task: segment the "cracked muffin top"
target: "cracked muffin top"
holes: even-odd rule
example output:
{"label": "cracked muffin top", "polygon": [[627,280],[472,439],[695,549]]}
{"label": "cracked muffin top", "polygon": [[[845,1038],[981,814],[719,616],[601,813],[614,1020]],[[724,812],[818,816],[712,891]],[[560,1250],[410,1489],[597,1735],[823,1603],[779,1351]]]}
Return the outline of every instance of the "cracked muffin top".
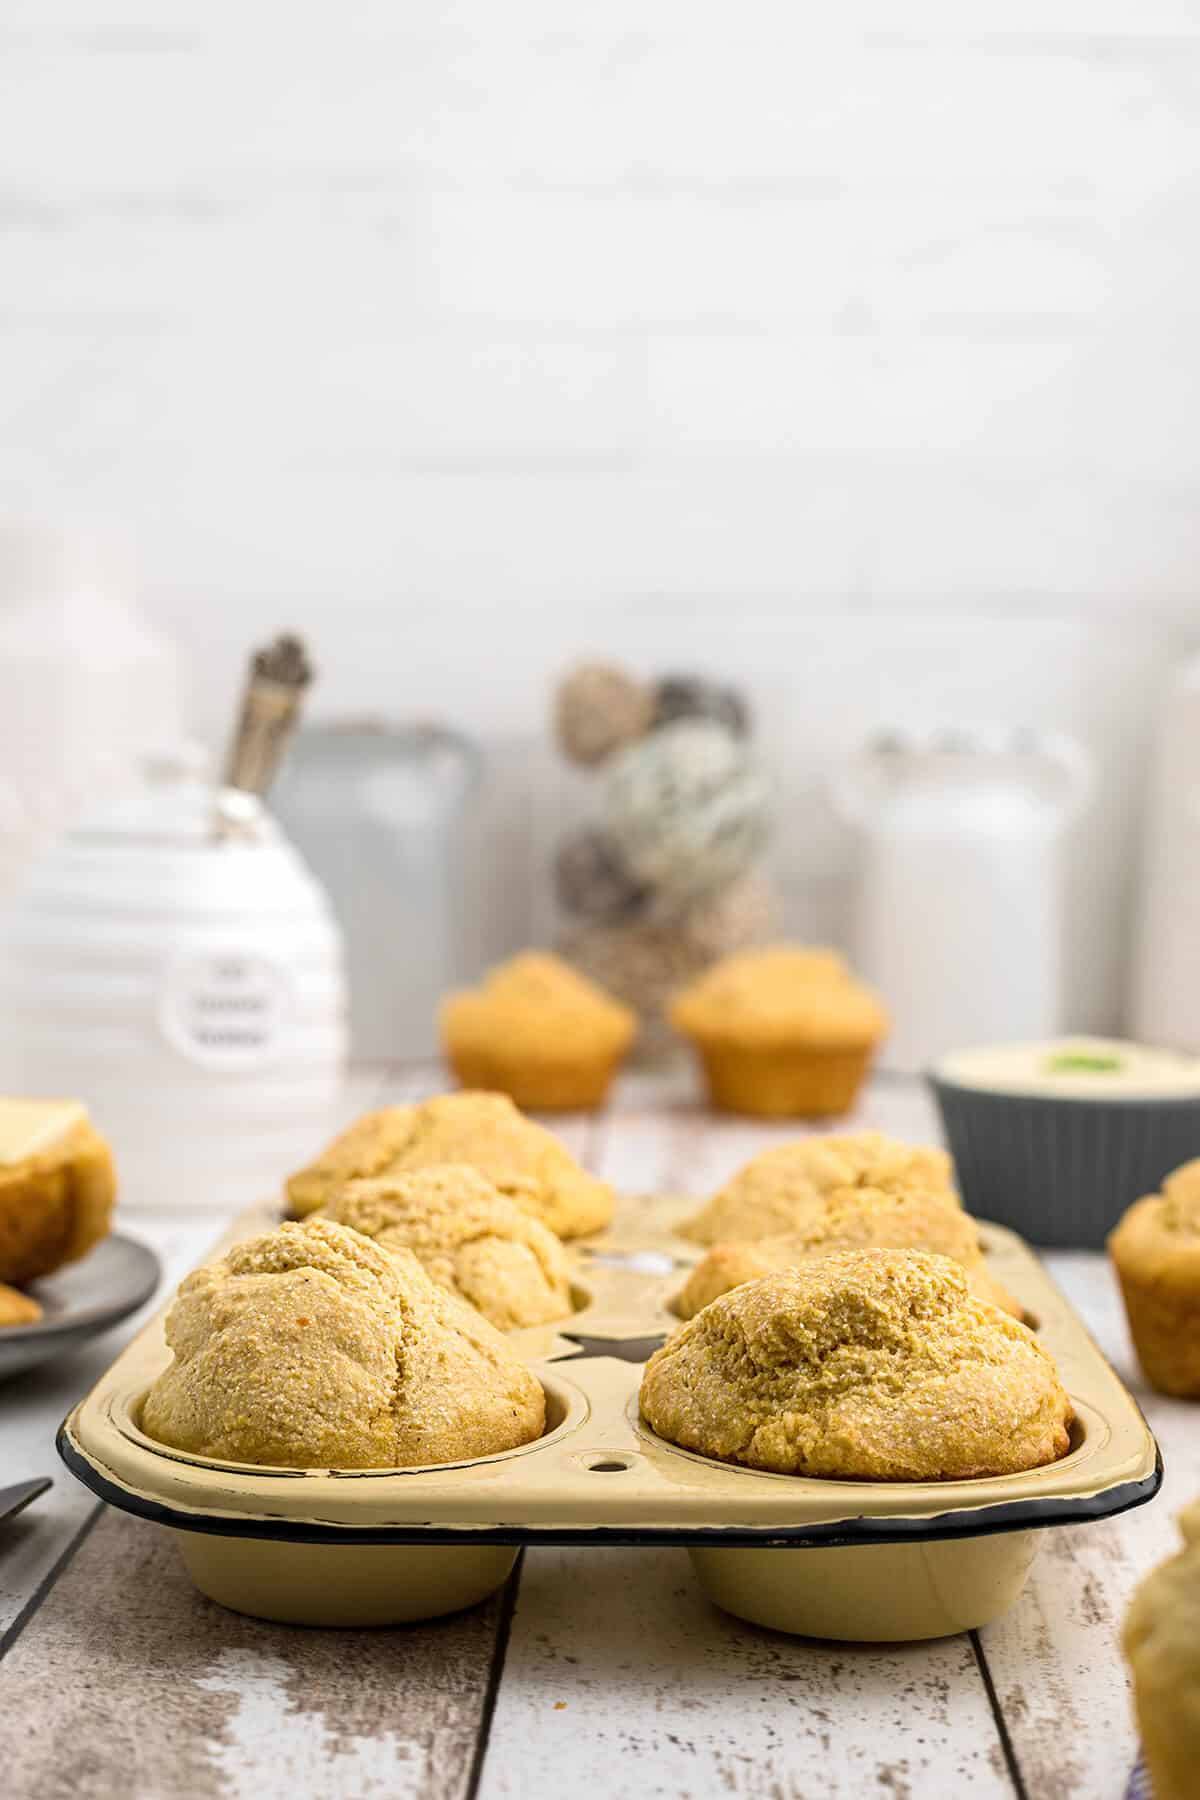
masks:
{"label": "cracked muffin top", "polygon": [[166,1339],[175,1357],[145,1396],[141,1424],[148,1436],[195,1455],[270,1466],[356,1468],[416,1466],[463,1460],[511,1449],[537,1438],[544,1428],[544,1391],[504,1338],[477,1312],[434,1283],[409,1251],[386,1252],[353,1230],[326,1220],[292,1223],[239,1245],[185,1279],[166,1320]]}
{"label": "cracked muffin top", "polygon": [[637,1029],[636,1015],[563,960],[550,952],[527,951],[490,970],[480,987],[452,992],[441,1004],[440,1023],[450,1039],[461,1046],[476,1042],[489,1049],[498,1041],[514,1054],[541,1052],[550,1038],[557,1054],[589,1053],[618,1056],[630,1045]]}
{"label": "cracked muffin top", "polygon": [[722,1295],[671,1336],[647,1364],[640,1393],[641,1414],[661,1438],[699,1454],[767,1471],[813,1477],[906,1481],[953,1480],[1020,1472],[1054,1461],[1067,1451],[1072,1408],[1049,1355],[1026,1326],[970,1292],[965,1271],[948,1259],[921,1251],[853,1250],[815,1258]]}
{"label": "cracked muffin top", "polygon": [[433,1280],[472,1305],[501,1331],[527,1327],[566,1317],[572,1310],[567,1258],[561,1243],[548,1229],[506,1197],[468,1165],[441,1165],[418,1171],[349,1183],[317,1214],[359,1232],[389,1252],[400,1247],[413,1253]]}
{"label": "cracked muffin top", "polygon": [[722,1294],[743,1283],[794,1266],[812,1256],[850,1248],[921,1249],[950,1258],[966,1271],[971,1292],[1019,1318],[1023,1312],[1018,1302],[988,1273],[975,1221],[962,1210],[952,1192],[919,1189],[887,1191],[870,1187],[846,1187],[819,1194],[808,1205],[803,1222],[793,1232],[744,1243],[716,1244],[690,1273],[671,1308],[686,1320]]}
{"label": "cracked muffin top", "polygon": [[1169,1292],[1177,1289],[1188,1296],[1200,1290],[1200,1158],[1181,1165],[1164,1179],[1161,1192],[1138,1199],[1126,1212],[1107,1241],[1118,1268],[1138,1280]]}
{"label": "cracked muffin top", "polygon": [[872,1131],[853,1134],[811,1136],[764,1151],[743,1166],[700,1212],[679,1227],[680,1234],[703,1244],[746,1242],[805,1229],[811,1217],[820,1215],[820,1197],[836,1188],[865,1187],[891,1192],[938,1193],[957,1206],[950,1157],[934,1147],[908,1145]]}
{"label": "cracked muffin top", "polygon": [[671,1006],[671,1020],[679,1031],[702,1042],[733,1042],[758,1045],[807,1043],[820,1048],[850,1048],[874,1043],[888,1029],[888,1014],[877,996],[854,976],[842,957],[834,950],[778,945],[736,953],[714,964],[694,982],[677,992]]}
{"label": "cracked muffin top", "polygon": [[389,1107],[365,1115],[330,1144],[314,1163],[291,1177],[285,1186],[292,1211],[302,1217],[325,1205],[350,1181],[398,1174],[446,1163],[468,1164],[486,1177],[501,1193],[560,1237],[575,1237],[602,1229],[611,1219],[614,1202],[613,1190],[581,1168],[556,1136],[523,1115],[506,1095],[470,1091],[439,1096],[416,1104]]}

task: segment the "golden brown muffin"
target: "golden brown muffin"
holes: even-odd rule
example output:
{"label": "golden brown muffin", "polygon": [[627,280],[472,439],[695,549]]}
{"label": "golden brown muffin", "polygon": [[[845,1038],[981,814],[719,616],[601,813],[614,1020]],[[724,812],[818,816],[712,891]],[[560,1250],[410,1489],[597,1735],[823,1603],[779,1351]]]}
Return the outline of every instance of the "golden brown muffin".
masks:
{"label": "golden brown muffin", "polygon": [[1181,1517],[1185,1549],[1153,1570],[1136,1589],[1123,1624],[1122,1645],[1133,1675],[1135,1707],[1141,1740],[1155,1800],[1195,1800],[1200,1766],[1200,1503],[1193,1503]]}
{"label": "golden brown muffin", "polygon": [[965,1270],[971,1292],[1019,1318],[1024,1309],[990,1274],[986,1266],[975,1221],[963,1211],[952,1194],[915,1189],[893,1192],[867,1187],[837,1188],[816,1197],[803,1224],[788,1234],[744,1243],[716,1244],[690,1273],[682,1289],[672,1302],[672,1310],[686,1320],[722,1294],[743,1283],[796,1265],[813,1256],[851,1248],[921,1249],[950,1258]]}
{"label": "golden brown muffin", "polygon": [[572,1312],[568,1262],[561,1242],[547,1228],[504,1196],[474,1169],[466,1165],[441,1165],[411,1173],[355,1182],[348,1185],[318,1214],[362,1233],[388,1251],[399,1247],[413,1252],[432,1279],[479,1310],[499,1331],[524,1328],[563,1318]]}
{"label": "golden brown muffin", "polygon": [[0,1099],[0,1281],[19,1285],[36,1279],[82,1257],[109,1232],[116,1184],[110,1147],[91,1126],[84,1108],[75,1101]]}
{"label": "golden brown muffin", "polygon": [[37,1323],[43,1316],[43,1308],[34,1298],[10,1286],[0,1283],[0,1329]]}
{"label": "golden brown muffin", "polygon": [[462,1087],[505,1092],[517,1105],[535,1110],[578,1110],[602,1104],[616,1070],[636,1036],[637,1016],[557,956],[544,952],[526,952],[490,971],[482,987],[451,993],[441,1005],[439,1020],[446,1055]]}
{"label": "golden brown muffin", "polygon": [[693,1043],[703,1067],[712,1104],[722,1110],[770,1117],[821,1117],[845,1113],[853,1105],[875,1048],[888,1029],[888,1016],[877,996],[852,976],[842,958],[832,951],[779,945],[726,957],[677,994],[671,1006],[672,1024]]}
{"label": "golden brown muffin", "polygon": [[861,1186],[888,1192],[916,1192],[942,1195],[952,1204],[957,1204],[950,1157],[935,1147],[908,1145],[873,1131],[854,1134],[808,1137],[764,1151],[743,1166],[700,1212],[679,1227],[680,1234],[700,1243],[747,1242],[803,1230],[821,1196],[838,1188]]}
{"label": "golden brown muffin", "polygon": [[223,1258],[187,1277],[166,1320],[166,1337],[175,1359],[151,1386],[143,1406],[142,1429],[163,1443],[202,1456],[271,1466],[371,1468],[436,1464],[489,1455],[530,1442],[544,1430],[544,1391],[504,1338],[481,1315],[430,1280],[415,1257],[401,1249],[389,1254],[356,1232],[324,1219],[288,1225],[232,1248]]}
{"label": "golden brown muffin", "polygon": [[1161,1392],[1180,1397],[1200,1397],[1200,1159],[1184,1164],[1165,1179],[1161,1193],[1141,1198],[1129,1208],[1108,1239],[1108,1248],[1119,1279],[1131,1333],[1142,1369],[1150,1383]]}
{"label": "golden brown muffin", "polygon": [[288,1179],[287,1192],[292,1211],[302,1217],[327,1203],[350,1180],[393,1175],[439,1164],[469,1164],[486,1177],[495,1188],[563,1239],[598,1231],[612,1219],[614,1190],[580,1168],[560,1141],[547,1130],[523,1116],[505,1095],[467,1092],[436,1097],[418,1104],[390,1107],[364,1116],[333,1142],[312,1165]]}
{"label": "golden brown muffin", "polygon": [[919,1251],[854,1250],[819,1257],[725,1293],[679,1329],[648,1362],[641,1389],[641,1414],[662,1438],[703,1455],[775,1472],[827,1478],[912,1481],[965,1479],[1023,1471],[1054,1461],[1067,1451],[1072,1408],[1048,1354],[1024,1325],[970,1292],[965,1271],[949,1259]]}

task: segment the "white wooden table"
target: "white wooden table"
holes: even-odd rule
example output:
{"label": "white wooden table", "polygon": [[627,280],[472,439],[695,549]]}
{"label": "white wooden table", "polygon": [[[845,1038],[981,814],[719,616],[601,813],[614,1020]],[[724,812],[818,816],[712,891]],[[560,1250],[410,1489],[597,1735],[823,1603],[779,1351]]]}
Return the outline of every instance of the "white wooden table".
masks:
{"label": "white wooden table", "polygon": [[[165,1532],[98,1504],[57,1465],[52,1438],[62,1416],[100,1373],[137,1321],[71,1358],[0,1387],[0,1483],[52,1472],[54,1490],[0,1533],[0,1795],[17,1799],[275,1800],[559,1795],[583,1788],[595,1796],[761,1796],[779,1800],[882,1796],[1119,1800],[1135,1746],[1117,1629],[1138,1576],[1174,1547],[1173,1513],[1200,1490],[1200,1412],[1149,1394],[1137,1376],[1111,1275],[1097,1254],[1051,1254],[1048,1264],[1144,1407],[1164,1449],[1166,1486],[1152,1505],[1109,1522],[1046,1532],[1028,1591],[1011,1615],[980,1632],[927,1644],[874,1647],[804,1642],[743,1624],[710,1608],[697,1591],[683,1550],[528,1549],[503,1594],[469,1613],[431,1625],[358,1633],[277,1627],[226,1613],[191,1590]],[[569,1120],[561,1130],[588,1164],[623,1187],[705,1194],[757,1148],[789,1132],[712,1118],[698,1108],[685,1081],[633,1076],[603,1117]],[[217,1213],[200,1219],[130,1214],[122,1225],[156,1244],[172,1282],[204,1254],[223,1223]],[[912,1139],[937,1136],[930,1104],[917,1084],[876,1082],[859,1119]],[[346,1111],[438,1086],[435,1070],[358,1075]]]}

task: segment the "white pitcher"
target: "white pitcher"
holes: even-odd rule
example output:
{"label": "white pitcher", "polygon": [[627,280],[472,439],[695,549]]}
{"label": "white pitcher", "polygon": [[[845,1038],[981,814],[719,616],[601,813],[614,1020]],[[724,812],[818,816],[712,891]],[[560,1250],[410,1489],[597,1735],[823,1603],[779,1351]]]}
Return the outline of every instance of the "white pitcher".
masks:
{"label": "white pitcher", "polygon": [[915,1071],[956,1046],[1051,1036],[1063,1028],[1064,904],[1062,842],[1066,826],[1085,801],[1091,778],[1085,753],[1069,738],[1025,732],[941,733],[922,738],[891,734],[878,738],[842,769],[834,784],[834,804],[858,831],[859,851],[849,936],[855,965],[882,992],[895,1021],[881,1061],[892,1068]]}
{"label": "white pitcher", "polygon": [[31,866],[19,891],[0,906],[0,1092],[78,1097],[114,1144],[123,1206],[210,1211],[217,1218],[280,1190],[283,1176],[309,1159],[332,1134],[345,1054],[345,1003],[340,936],[325,897],[295,851],[264,812],[239,836],[221,840],[214,832],[214,789],[181,758],[151,763],[142,783],[69,831]]}

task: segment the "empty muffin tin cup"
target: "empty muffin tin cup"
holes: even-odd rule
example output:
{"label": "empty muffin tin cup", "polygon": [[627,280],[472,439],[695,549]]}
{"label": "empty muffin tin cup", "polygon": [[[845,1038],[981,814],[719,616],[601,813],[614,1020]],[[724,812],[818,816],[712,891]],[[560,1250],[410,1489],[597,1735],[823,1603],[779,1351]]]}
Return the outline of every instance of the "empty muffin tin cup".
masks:
{"label": "empty muffin tin cup", "polygon": [[776,1630],[809,1637],[856,1641],[905,1641],[945,1636],[982,1626],[1006,1612],[1021,1595],[1037,1551],[1037,1535],[1030,1530],[1000,1535],[918,1543],[787,1550],[692,1548],[689,1556],[708,1599],[733,1615]]}
{"label": "empty muffin tin cup", "polygon": [[[775,1629],[817,1638],[881,1641],[939,1636],[982,1625],[1014,1604],[1027,1577],[1042,1526],[1067,1527],[1117,1513],[1152,1499],[1162,1481],[1156,1446],[1134,1402],[1026,1246],[1009,1231],[981,1227],[989,1269],[1034,1318],[1077,1408],[1070,1449],[1057,1463],[1015,1475],[942,1482],[835,1481],[750,1470],[699,1456],[661,1440],[638,1415],[641,1363],[674,1321],[664,1304],[680,1280],[685,1245],[672,1233],[685,1207],[641,1200],[628,1206],[585,1264],[592,1303],[565,1322],[513,1336],[547,1393],[547,1431],[531,1445],[462,1464],[391,1470],[285,1470],[214,1462],[169,1449],[141,1432],[140,1400],[169,1359],[160,1318],[148,1325],[65,1422],[58,1443],[68,1467],[94,1492],[117,1507],[172,1529],[194,1584],[225,1607],[274,1620],[317,1625],[380,1625],[436,1617],[480,1601],[505,1583],[519,1545],[664,1545],[688,1549],[703,1590],[727,1612]],[[247,1215],[241,1236],[261,1228],[261,1216]]]}
{"label": "empty muffin tin cup", "polygon": [[516,1561],[516,1549],[487,1544],[475,1547],[364,1545],[314,1545],[210,1535],[175,1529],[173,1535],[190,1578],[201,1593],[230,1610],[275,1622],[330,1627],[388,1626],[445,1616],[481,1602],[506,1582]]}

